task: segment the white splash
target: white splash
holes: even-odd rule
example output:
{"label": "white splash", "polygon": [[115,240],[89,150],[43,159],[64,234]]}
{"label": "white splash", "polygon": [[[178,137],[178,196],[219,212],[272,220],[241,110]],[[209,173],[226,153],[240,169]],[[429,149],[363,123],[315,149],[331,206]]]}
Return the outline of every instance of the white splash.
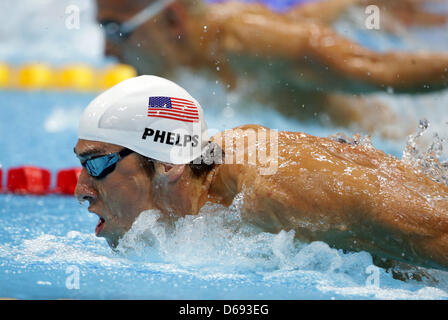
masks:
{"label": "white splash", "polygon": [[414,167],[417,171],[422,172],[435,181],[441,183],[448,185],[448,161],[442,161],[444,148],[442,147],[447,143],[447,138],[440,138],[438,132],[434,133],[433,138],[427,145],[423,144],[418,145],[419,140],[431,125],[427,119],[420,120],[418,129],[416,133],[408,136],[408,140],[402,156],[403,162],[404,162]]}
{"label": "white splash", "polygon": [[51,133],[60,132],[68,130],[76,131],[78,127],[78,123],[82,113],[83,108],[79,107],[71,108],[57,107],[52,111],[46,119],[44,123],[44,127],[46,131]]}
{"label": "white splash", "polygon": [[[371,287],[366,284],[367,270],[373,264],[371,255],[366,252],[344,253],[340,250],[329,247],[326,243],[318,241],[306,244],[296,240],[294,231],[282,231],[277,234],[267,233],[244,223],[241,218],[240,210],[243,198],[241,193],[229,208],[208,204],[196,216],[186,216],[171,224],[160,222],[161,213],[155,209],[142,212],[130,230],[121,240],[117,248],[120,257],[143,263],[156,260],[162,265],[173,265],[189,272],[202,279],[233,278],[247,279],[251,275],[256,275],[264,281],[270,284],[298,279],[326,294],[339,294],[345,296],[367,297],[377,299],[409,299],[448,298],[448,293],[442,288],[436,288],[430,283],[409,284],[395,279],[383,269],[380,269],[381,287]],[[435,271],[434,276],[440,278]]]}

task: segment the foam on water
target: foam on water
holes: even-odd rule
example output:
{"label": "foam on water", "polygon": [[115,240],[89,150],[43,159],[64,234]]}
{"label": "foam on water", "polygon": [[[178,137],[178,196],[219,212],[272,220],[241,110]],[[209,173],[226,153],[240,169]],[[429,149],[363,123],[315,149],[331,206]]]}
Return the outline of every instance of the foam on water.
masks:
{"label": "foam on water", "polygon": [[57,107],[49,114],[45,120],[44,127],[46,131],[50,133],[61,132],[67,130],[72,130],[74,131],[78,129],[78,123],[84,108],[83,106],[80,106],[72,108],[62,107]]}
{"label": "foam on water", "polygon": [[421,145],[417,145],[418,141],[428,128],[430,124],[427,119],[422,119],[419,124],[419,127],[416,133],[409,136],[402,158],[404,162],[414,167],[417,172],[422,172],[428,176],[434,181],[448,185],[448,161],[443,161],[442,156],[444,149],[443,147],[446,142],[446,138],[441,138],[437,132],[433,135],[431,143],[425,147],[425,144]]}
{"label": "foam on water", "polygon": [[[1,201],[7,205],[0,218],[4,242],[0,241],[0,288],[3,295],[21,298],[45,297],[98,298],[140,298],[257,299],[294,299],[367,298],[390,299],[448,299],[447,273],[434,270],[423,270],[436,280],[412,281],[404,282],[394,279],[384,270],[372,266],[372,256],[365,252],[344,252],[330,247],[322,242],[303,243],[295,239],[293,231],[284,230],[276,234],[266,233],[242,221],[239,209],[244,200],[240,195],[229,208],[209,204],[196,216],[186,216],[171,223],[157,221],[160,213],[154,210],[144,211],[121,241],[115,251],[111,250],[103,239],[96,238],[93,233],[95,219],[76,204],[74,198],[68,202],[55,196],[45,199],[41,205],[24,212],[11,212],[9,207],[16,208],[15,202],[22,201],[18,196],[10,196],[7,202],[2,195]],[[75,292],[66,289],[67,270],[74,267],[80,270],[81,288]],[[32,225],[26,221],[34,221],[38,216],[44,219],[42,224]],[[371,277],[376,271],[378,282],[372,286]],[[31,202],[43,201],[30,197]]]}

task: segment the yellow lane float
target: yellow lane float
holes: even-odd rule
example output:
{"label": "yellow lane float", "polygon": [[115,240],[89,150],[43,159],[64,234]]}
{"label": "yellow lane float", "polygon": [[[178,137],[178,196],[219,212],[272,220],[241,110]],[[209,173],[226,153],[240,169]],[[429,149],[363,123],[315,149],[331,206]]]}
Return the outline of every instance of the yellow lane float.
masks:
{"label": "yellow lane float", "polygon": [[95,72],[89,66],[80,64],[81,65],[73,65],[67,66],[63,68],[59,71],[57,79],[57,87],[63,89],[72,89],[84,91],[85,90],[93,90],[95,86],[95,82],[94,77]]}
{"label": "yellow lane float", "polygon": [[18,78],[20,88],[29,89],[37,89],[35,88],[44,89],[50,86],[52,79],[52,71],[50,67],[44,64],[38,63],[33,63],[26,65],[22,66],[19,71],[19,80]]}
{"label": "yellow lane float", "polygon": [[119,64],[106,69],[103,75],[103,81],[102,85],[106,88],[109,88],[115,85],[124,80],[137,76],[137,72],[136,71],[132,66],[121,64]]}
{"label": "yellow lane float", "polygon": [[8,84],[10,73],[8,65],[4,64],[5,63],[0,63],[0,88],[6,87]]}
{"label": "yellow lane float", "polygon": [[18,66],[11,66],[5,63],[0,63],[0,89],[37,90],[62,90],[85,91],[102,91],[126,79],[137,76],[136,69],[129,65],[121,64],[112,65],[101,68],[95,68],[85,64],[71,64],[61,67],[53,67],[43,63],[31,63]]}

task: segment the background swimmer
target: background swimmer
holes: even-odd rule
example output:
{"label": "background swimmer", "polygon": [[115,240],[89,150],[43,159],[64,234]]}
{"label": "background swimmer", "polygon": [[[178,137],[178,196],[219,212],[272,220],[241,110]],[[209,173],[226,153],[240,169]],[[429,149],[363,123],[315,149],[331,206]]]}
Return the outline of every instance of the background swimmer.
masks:
{"label": "background swimmer", "polygon": [[[241,154],[246,161],[243,165],[235,162],[214,163],[189,164],[198,154],[169,163],[174,149],[164,144],[141,142],[139,128],[150,127],[180,126],[186,130],[195,130],[193,125],[185,125],[182,120],[165,119],[137,116],[146,113],[148,95],[181,94],[183,99],[195,100],[174,83],[152,76],[141,76],[123,82],[97,97],[85,110],[80,124],[79,139],[74,151],[84,166],[75,192],[80,201],[90,201],[89,211],[96,213],[100,218],[96,231],[97,235],[104,237],[113,248],[143,210],[159,209],[167,219],[196,214],[208,201],[229,206],[237,194],[243,194],[242,214],[244,219],[267,231],[276,233],[283,229],[296,231],[296,238],[306,242],[321,240],[334,247],[352,251],[365,250],[376,256],[432,268],[448,269],[448,187],[415,170],[400,160],[387,155],[371,146],[325,138],[320,138],[297,132],[278,132],[278,136],[269,134],[270,129],[254,125],[247,125],[215,135],[210,143],[207,138],[203,117],[198,117],[202,135],[200,144],[202,153],[215,142],[226,154]],[[265,175],[260,175],[259,169],[267,164],[257,158],[255,163],[248,162],[251,150],[264,150],[268,153],[278,150],[275,170]],[[127,149],[134,150],[124,157],[120,156],[112,166],[104,157]],[[109,117],[120,120],[107,126],[103,121]],[[256,140],[251,140],[249,135],[257,131]],[[95,162],[89,167],[85,160],[90,158]],[[124,112],[120,108],[123,103],[128,106]],[[236,140],[225,139],[230,133]],[[262,133],[267,140],[259,140]]]}
{"label": "background swimmer", "polygon": [[[176,1],[152,18],[146,21],[131,32],[118,36],[120,25],[145,9],[153,1],[108,1],[98,0],[98,19],[109,36],[105,52],[137,67],[141,73],[157,74],[172,78],[173,72],[182,67],[205,71],[229,88],[240,86],[250,87],[248,96],[270,104],[286,115],[303,120],[316,119],[316,115],[327,115],[332,125],[343,126],[354,125],[362,131],[371,133],[376,131],[389,138],[399,138],[387,128],[393,124],[408,128],[386,105],[365,96],[352,96],[356,94],[392,89],[396,92],[423,92],[447,87],[448,54],[423,52],[375,52],[353,42],[336,33],[329,24],[339,16],[348,7],[364,3],[360,1],[326,1],[307,3],[283,13],[274,12],[262,4],[231,1],[208,4],[198,1]],[[385,21],[396,21],[397,12],[416,12],[424,12],[422,8],[413,1],[400,1],[401,6],[377,3],[393,17]]]}

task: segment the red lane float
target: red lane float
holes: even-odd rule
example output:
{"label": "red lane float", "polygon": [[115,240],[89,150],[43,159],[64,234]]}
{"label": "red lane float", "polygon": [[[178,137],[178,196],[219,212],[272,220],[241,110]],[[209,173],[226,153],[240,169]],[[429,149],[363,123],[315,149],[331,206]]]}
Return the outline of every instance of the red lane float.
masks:
{"label": "red lane float", "polygon": [[56,188],[54,192],[67,195],[74,195],[74,194],[78,179],[82,169],[80,168],[70,168],[68,169],[60,170],[57,174]]}
{"label": "red lane float", "polygon": [[2,170],[0,167],[0,191],[4,192],[8,192],[16,194],[29,195],[44,195],[54,193],[68,195],[73,195],[76,187],[79,176],[81,172],[82,168],[71,168],[59,170],[57,174],[56,185],[54,189],[50,189],[51,181],[51,173],[47,169],[34,166],[22,166],[20,167],[10,168],[7,172],[7,182],[5,188],[2,189]]}
{"label": "red lane float", "polygon": [[23,167],[12,168],[8,170],[7,181],[7,189],[11,192],[17,194],[27,194],[40,195],[49,193],[50,186],[51,180],[51,175],[49,170],[33,166],[21,166]]}

